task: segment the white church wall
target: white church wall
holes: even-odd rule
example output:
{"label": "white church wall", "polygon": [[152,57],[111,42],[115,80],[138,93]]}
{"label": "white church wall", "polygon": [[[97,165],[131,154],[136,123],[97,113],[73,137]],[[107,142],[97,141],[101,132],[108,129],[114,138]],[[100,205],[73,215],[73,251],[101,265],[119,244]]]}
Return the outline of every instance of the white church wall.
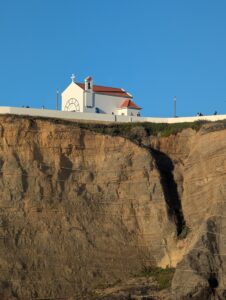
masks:
{"label": "white church wall", "polygon": [[226,119],[226,115],[197,116],[193,117],[164,118],[141,117],[129,116],[125,116],[106,114],[89,113],[71,112],[43,109],[23,108],[11,107],[0,107],[0,114],[11,114],[28,116],[32,116],[63,119],[74,120],[94,121],[113,122],[141,122],[164,123],[178,123],[200,121],[204,120],[213,121],[224,120]]}
{"label": "white church wall", "polygon": [[101,113],[112,114],[112,112],[115,114],[117,114],[117,109],[123,102],[126,98],[120,97],[111,96],[109,95],[95,94],[94,99],[94,103],[95,107],[99,108]]}
{"label": "white church wall", "polygon": [[85,103],[84,101],[85,105],[85,108],[93,108],[93,100],[94,96],[92,91],[85,91],[84,93],[84,97]]}
{"label": "white church wall", "polygon": [[137,116],[137,115],[140,111],[141,110],[126,108],[121,108],[123,109],[118,109],[117,111],[117,115],[133,116]]}
{"label": "white church wall", "polygon": [[77,100],[79,104],[80,112],[83,112],[84,110],[84,103],[83,99],[84,95],[83,96],[84,92],[82,88],[81,88],[76,84],[72,82],[64,91],[62,94],[62,111],[68,110],[66,108],[67,101],[70,99],[75,99]]}

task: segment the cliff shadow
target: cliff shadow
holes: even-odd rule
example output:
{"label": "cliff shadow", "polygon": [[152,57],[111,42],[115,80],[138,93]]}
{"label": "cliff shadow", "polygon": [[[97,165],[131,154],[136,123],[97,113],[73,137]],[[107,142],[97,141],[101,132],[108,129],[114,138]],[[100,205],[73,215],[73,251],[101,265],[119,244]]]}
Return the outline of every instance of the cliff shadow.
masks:
{"label": "cliff shadow", "polygon": [[180,236],[182,232],[185,228],[186,224],[183,213],[180,196],[179,196],[177,188],[177,184],[175,181],[173,173],[174,167],[173,163],[169,156],[162,152],[158,150],[152,149],[154,148],[149,148],[149,152],[150,151],[155,161],[158,170],[160,174],[160,179],[163,190],[165,200],[167,208],[168,215],[171,220],[175,223],[177,231],[177,236]]}

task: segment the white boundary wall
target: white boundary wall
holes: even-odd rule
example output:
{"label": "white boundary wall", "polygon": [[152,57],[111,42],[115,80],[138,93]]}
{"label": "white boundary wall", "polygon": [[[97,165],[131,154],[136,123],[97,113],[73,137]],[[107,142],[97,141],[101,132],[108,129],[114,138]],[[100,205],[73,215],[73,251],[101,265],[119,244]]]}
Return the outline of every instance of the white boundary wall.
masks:
{"label": "white boundary wall", "polygon": [[42,117],[63,119],[74,120],[94,121],[111,122],[139,122],[162,123],[175,123],[192,122],[201,120],[214,121],[222,120],[226,119],[226,115],[197,116],[193,117],[164,118],[143,117],[127,116],[118,115],[102,114],[92,113],[70,112],[60,111],[44,109],[22,108],[12,107],[0,107],[0,114],[24,115],[25,116],[35,116]]}

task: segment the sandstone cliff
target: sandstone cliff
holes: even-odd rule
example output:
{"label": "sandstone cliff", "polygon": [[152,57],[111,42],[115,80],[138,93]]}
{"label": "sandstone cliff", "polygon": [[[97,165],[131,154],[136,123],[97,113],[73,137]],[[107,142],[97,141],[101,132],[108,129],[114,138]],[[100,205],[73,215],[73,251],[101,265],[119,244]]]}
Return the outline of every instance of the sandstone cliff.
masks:
{"label": "sandstone cliff", "polygon": [[[225,255],[224,230],[225,223],[224,208],[226,190],[225,179],[225,159],[226,131],[221,123],[201,126],[199,130],[187,129],[169,137],[153,136],[141,130],[139,142],[120,136],[120,132],[114,136],[99,133],[99,126],[86,126],[68,122],[57,123],[52,120],[23,118],[11,116],[0,116],[0,294],[2,299],[98,299],[99,295],[96,291],[108,286],[113,286],[121,282],[127,282],[152,266],[176,267],[171,293],[158,295],[153,299],[225,299],[224,269],[225,265],[224,259]],[[135,130],[139,132],[141,124]]]}
{"label": "sandstone cliff", "polygon": [[224,123],[211,124],[211,123],[202,126],[198,132],[188,129],[174,136],[163,138],[153,140],[153,146],[166,155],[171,158],[173,169],[173,176],[175,180],[182,209],[182,217],[185,222],[188,233],[184,239],[177,242],[177,246],[170,254],[171,260],[175,262],[176,266],[176,272],[173,280],[172,289],[172,299],[176,299],[180,300],[184,299],[226,299],[225,264],[225,254],[226,246],[225,241],[226,233],[224,229],[226,224],[225,205],[226,187],[225,183],[226,175],[226,132]]}

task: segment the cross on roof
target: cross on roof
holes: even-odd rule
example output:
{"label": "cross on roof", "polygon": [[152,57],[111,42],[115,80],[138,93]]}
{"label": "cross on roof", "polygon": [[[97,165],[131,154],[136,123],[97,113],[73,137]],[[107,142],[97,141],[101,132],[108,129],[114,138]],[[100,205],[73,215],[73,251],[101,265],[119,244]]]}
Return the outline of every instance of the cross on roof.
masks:
{"label": "cross on roof", "polygon": [[75,82],[76,76],[75,78],[75,74],[72,74],[71,78],[72,82]]}

